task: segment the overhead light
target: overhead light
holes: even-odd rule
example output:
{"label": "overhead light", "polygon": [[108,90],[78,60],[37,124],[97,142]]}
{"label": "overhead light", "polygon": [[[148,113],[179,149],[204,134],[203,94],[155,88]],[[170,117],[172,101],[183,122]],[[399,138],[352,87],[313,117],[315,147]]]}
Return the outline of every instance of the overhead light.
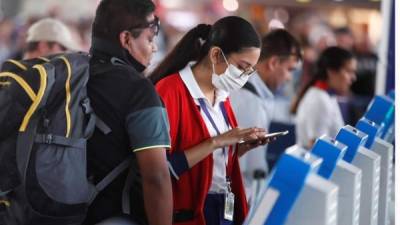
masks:
{"label": "overhead light", "polygon": [[285,29],[284,25],[280,20],[276,19],[271,19],[268,25],[269,30],[278,29]]}
{"label": "overhead light", "polygon": [[308,3],[312,1],[310,0],[296,0],[297,2],[302,3]]}
{"label": "overhead light", "polygon": [[381,0],[369,0],[372,2],[381,2]]}
{"label": "overhead light", "polygon": [[161,0],[161,4],[166,8],[173,9],[177,9],[183,7],[183,3],[185,3],[181,0]]}
{"label": "overhead light", "polygon": [[238,10],[239,6],[239,4],[237,0],[223,0],[223,6],[227,11],[231,11],[232,12]]}
{"label": "overhead light", "polygon": [[189,11],[179,10],[168,10],[166,14],[166,21],[171,25],[180,31],[186,31],[193,27],[197,25],[200,21],[199,17],[194,13]]}

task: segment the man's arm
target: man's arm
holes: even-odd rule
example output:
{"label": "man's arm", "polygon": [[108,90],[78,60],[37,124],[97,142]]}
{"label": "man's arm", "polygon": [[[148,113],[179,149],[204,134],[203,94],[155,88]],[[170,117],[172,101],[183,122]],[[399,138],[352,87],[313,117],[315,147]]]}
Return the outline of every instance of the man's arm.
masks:
{"label": "man's arm", "polygon": [[168,225],[172,224],[172,211],[173,205],[171,179],[167,163],[165,148],[152,148],[136,152],[136,155],[142,178],[142,182],[145,208],[148,220],[150,225]]}

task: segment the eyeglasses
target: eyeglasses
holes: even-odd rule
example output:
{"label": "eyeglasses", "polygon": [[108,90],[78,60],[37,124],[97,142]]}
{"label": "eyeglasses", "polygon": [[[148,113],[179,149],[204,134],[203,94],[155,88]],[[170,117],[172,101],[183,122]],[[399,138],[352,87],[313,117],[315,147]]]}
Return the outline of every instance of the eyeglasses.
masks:
{"label": "eyeglasses", "polygon": [[248,68],[244,70],[242,74],[240,74],[240,77],[245,76],[250,76],[256,73],[257,70],[252,67],[248,67]]}
{"label": "eyeglasses", "polygon": [[129,29],[127,30],[133,31],[131,30],[143,29],[150,28],[155,35],[156,36],[158,35],[160,28],[160,21],[159,17],[155,16],[154,20],[147,22],[144,24],[132,27]]}
{"label": "eyeglasses", "polygon": [[[246,76],[250,76],[254,74],[257,70],[250,66],[245,69],[240,71],[244,71],[239,75],[239,77]],[[222,50],[221,48],[221,53],[226,63],[229,64],[229,63]],[[234,63],[237,64],[236,61],[237,60],[232,60],[236,62]]]}

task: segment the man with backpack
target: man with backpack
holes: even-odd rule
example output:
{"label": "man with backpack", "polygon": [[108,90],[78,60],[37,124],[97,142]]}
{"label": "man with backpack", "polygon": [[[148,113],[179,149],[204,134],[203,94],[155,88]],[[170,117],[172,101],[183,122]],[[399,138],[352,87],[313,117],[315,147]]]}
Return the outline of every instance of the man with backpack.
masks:
{"label": "man with backpack", "polygon": [[155,5],[149,0],[102,0],[99,5],[93,27],[93,42],[90,56],[84,53],[69,53],[53,55],[46,58],[37,58],[21,61],[7,62],[10,66],[0,72],[0,225],[76,225],[107,224],[111,221],[121,221],[132,220],[138,224],[172,224],[172,196],[170,176],[166,158],[166,150],[170,145],[168,118],[164,108],[151,82],[144,77],[141,72],[149,63],[152,54],[156,49],[153,40],[159,29],[159,20],[154,14]]}
{"label": "man with backpack", "polygon": [[[117,178],[97,196],[89,208],[85,224],[95,224],[109,217],[117,216],[128,212],[137,224],[172,224],[172,196],[170,176],[166,158],[166,149],[170,147],[169,128],[168,120],[164,107],[151,82],[143,76],[142,71],[149,65],[152,54],[157,50],[154,39],[159,30],[159,19],[154,15],[155,5],[151,0],[104,0],[99,3],[93,25],[90,67],[90,78],[88,84],[88,92],[94,112],[110,128],[108,132],[97,128],[88,143],[88,176],[97,184],[103,177],[124,160],[131,157],[133,161],[127,178],[127,171]],[[130,196],[120,196],[128,188]],[[125,207],[129,202],[131,207]]]}

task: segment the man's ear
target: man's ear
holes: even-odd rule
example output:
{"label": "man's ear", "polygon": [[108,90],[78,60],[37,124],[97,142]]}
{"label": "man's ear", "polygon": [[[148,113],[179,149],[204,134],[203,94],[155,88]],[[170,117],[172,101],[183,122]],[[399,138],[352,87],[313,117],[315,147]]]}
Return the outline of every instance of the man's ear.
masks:
{"label": "man's ear", "polygon": [[120,44],[123,48],[127,49],[131,46],[129,46],[130,42],[129,44],[130,41],[129,36],[130,38],[130,33],[127,31],[123,31],[119,34],[119,38]]}
{"label": "man's ear", "polygon": [[280,61],[279,57],[277,56],[272,56],[266,60],[266,65],[268,70],[271,71],[275,70],[278,65],[279,65]]}

